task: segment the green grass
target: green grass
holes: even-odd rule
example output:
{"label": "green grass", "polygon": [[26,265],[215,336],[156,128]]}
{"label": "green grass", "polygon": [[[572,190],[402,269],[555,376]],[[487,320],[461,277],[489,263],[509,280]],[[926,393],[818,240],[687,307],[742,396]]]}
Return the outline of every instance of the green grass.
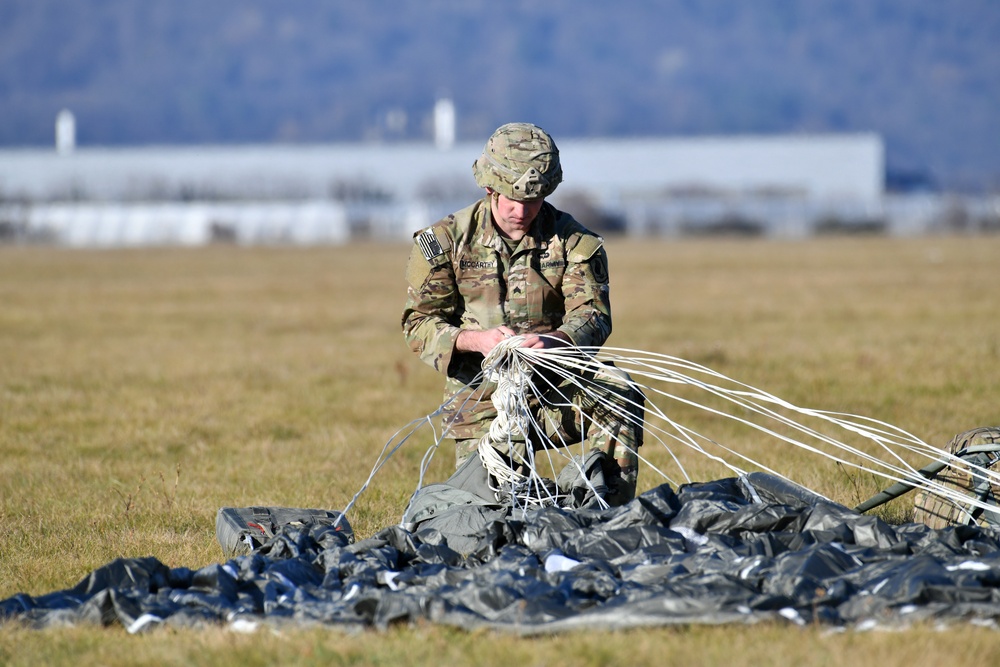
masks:
{"label": "green grass", "polygon": [[[214,535],[214,514],[220,506],[257,504],[341,508],[362,484],[383,444],[399,427],[437,407],[442,379],[408,352],[399,330],[407,246],[389,244],[313,249],[248,249],[232,247],[127,251],[64,251],[40,248],[0,247],[0,600],[19,592],[37,595],[71,586],[93,569],[117,557],[155,556],[170,567],[197,567],[222,560]],[[789,242],[610,242],[615,331],[609,344],[690,358],[800,405],[867,415],[893,423],[937,445],[967,428],[1000,424],[1000,337],[997,269],[1000,237],[912,239],[829,239]],[[529,639],[426,627],[349,635],[330,629],[266,631],[247,637],[222,630],[158,632],[133,638],[119,628],[75,628],[39,632],[0,626],[0,664],[441,664],[765,664],[774,650],[786,661],[806,664],[940,664],[961,654],[963,664],[994,664],[1000,652],[994,632],[971,627],[872,634],[761,626],[664,628]],[[417,482],[419,463],[430,436],[424,433],[389,462],[349,519],[362,537],[396,521]],[[801,454],[784,459],[795,479],[846,504],[855,504],[884,484]],[[772,444],[748,437],[724,422],[679,410],[674,415],[762,458],[773,455]],[[685,462],[696,478],[718,477],[723,471],[695,458]],[[446,451],[432,465],[431,480],[444,478],[453,459]],[[906,498],[883,511],[893,521],[908,516]],[[639,489],[659,482],[646,473]]]}

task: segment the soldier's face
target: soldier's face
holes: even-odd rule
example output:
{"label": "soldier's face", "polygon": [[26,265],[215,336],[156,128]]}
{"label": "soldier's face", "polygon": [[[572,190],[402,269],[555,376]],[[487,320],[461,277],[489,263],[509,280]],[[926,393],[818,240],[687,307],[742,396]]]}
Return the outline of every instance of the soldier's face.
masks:
{"label": "soldier's face", "polygon": [[529,231],[545,200],[521,201],[510,199],[497,193],[491,197],[491,207],[494,221],[505,236],[517,241]]}

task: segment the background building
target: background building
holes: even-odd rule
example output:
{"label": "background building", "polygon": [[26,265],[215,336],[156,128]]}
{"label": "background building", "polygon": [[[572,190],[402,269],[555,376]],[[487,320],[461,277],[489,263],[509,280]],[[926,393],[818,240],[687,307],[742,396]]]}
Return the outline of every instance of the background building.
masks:
{"label": "background building", "polygon": [[[480,196],[470,168],[483,143],[453,142],[445,123],[445,141],[384,144],[204,146],[0,150],[0,178],[6,201],[0,205],[0,236],[8,241],[49,242],[77,246],[237,243],[342,243],[359,238],[399,240]],[[663,139],[558,139],[566,178],[551,200],[600,232],[655,236],[726,234],[801,237],[819,233],[860,233],[919,234],[944,230],[986,231],[999,228],[997,197],[962,197],[927,194],[887,194],[885,187],[885,149],[875,134],[746,136]]]}

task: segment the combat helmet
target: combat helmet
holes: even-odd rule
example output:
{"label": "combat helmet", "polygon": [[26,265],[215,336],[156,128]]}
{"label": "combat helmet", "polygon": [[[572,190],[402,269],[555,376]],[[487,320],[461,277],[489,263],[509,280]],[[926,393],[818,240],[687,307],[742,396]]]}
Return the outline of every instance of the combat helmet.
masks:
{"label": "combat helmet", "polygon": [[529,123],[509,123],[498,128],[488,140],[481,155],[474,163],[472,168],[477,184],[483,188],[489,188],[510,199],[522,201],[538,200],[549,196],[563,179],[558,149],[551,136],[539,127]]}

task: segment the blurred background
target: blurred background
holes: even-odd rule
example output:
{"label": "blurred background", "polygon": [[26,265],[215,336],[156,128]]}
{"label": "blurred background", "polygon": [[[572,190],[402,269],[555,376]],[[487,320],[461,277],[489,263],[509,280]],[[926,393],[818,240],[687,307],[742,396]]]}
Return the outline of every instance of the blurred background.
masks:
{"label": "blurred background", "polygon": [[992,0],[840,0],[833,2],[670,0],[595,1],[373,0],[367,2],[230,0],[151,3],[123,0],[4,0],[0,5],[0,242],[98,246],[227,243],[342,243],[360,239],[400,239],[478,197],[470,167],[493,128],[510,121],[531,121],[551,132],[562,150],[566,180],[551,200],[597,231],[647,236],[722,235],[801,237],[824,234],[992,233],[1000,229],[1000,4]]}

